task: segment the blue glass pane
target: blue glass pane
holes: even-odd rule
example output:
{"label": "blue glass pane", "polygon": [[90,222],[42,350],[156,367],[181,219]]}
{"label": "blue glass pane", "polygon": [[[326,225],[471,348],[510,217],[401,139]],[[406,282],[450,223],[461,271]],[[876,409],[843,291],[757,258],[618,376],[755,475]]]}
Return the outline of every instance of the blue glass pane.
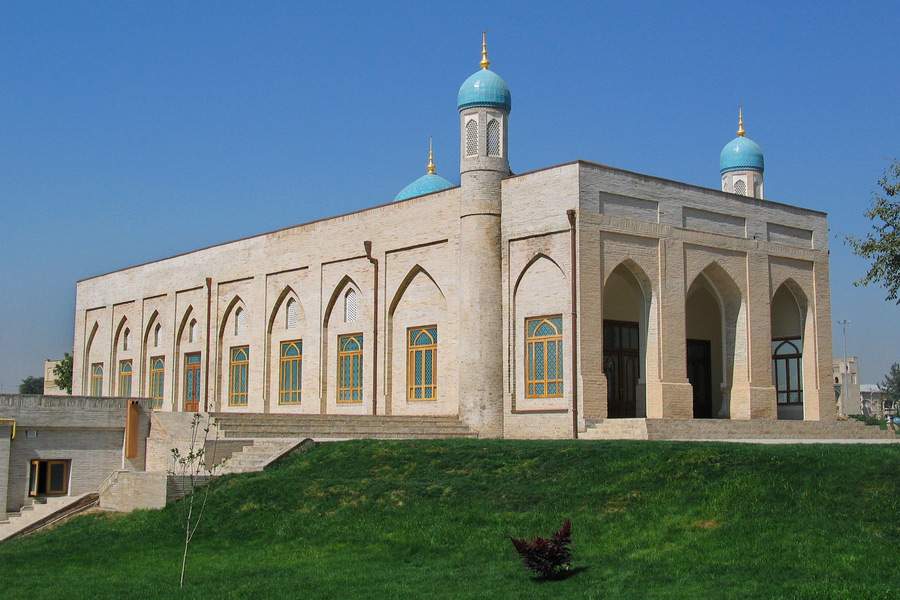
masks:
{"label": "blue glass pane", "polygon": [[537,337],[542,337],[555,335],[559,332],[545,320],[538,328],[536,334]]}
{"label": "blue glass pane", "polygon": [[418,386],[422,385],[422,351],[418,351],[414,353],[414,385]]}
{"label": "blue glass pane", "polygon": [[426,387],[428,388],[425,388],[425,397],[426,399],[430,399],[434,397],[433,395],[434,389],[430,387]]}
{"label": "blue glass pane", "polygon": [[536,395],[544,395],[544,384],[542,383],[536,383],[535,385]]}
{"label": "blue glass pane", "polygon": [[541,343],[536,343],[534,346],[534,366],[535,368],[534,379],[540,380],[545,379],[545,365],[544,360],[545,344]]}
{"label": "blue glass pane", "polygon": [[194,355],[188,355],[187,358],[187,363],[190,364],[199,364],[201,361],[201,357],[198,353]]}
{"label": "blue glass pane", "polygon": [[541,321],[537,320],[532,320],[528,322],[528,336],[533,338],[535,330],[541,323]]}
{"label": "blue glass pane", "polygon": [[435,328],[430,328],[426,330],[431,337],[433,343],[437,343],[437,329]]}
{"label": "blue glass pane", "polygon": [[547,379],[557,379],[557,343],[553,342],[547,343]]}
{"label": "blue glass pane", "polygon": [[433,350],[426,350],[425,353],[425,382],[428,386],[433,384]]}
{"label": "blue glass pane", "polygon": [[422,388],[415,388],[414,391],[414,398],[417,399],[422,399]]}

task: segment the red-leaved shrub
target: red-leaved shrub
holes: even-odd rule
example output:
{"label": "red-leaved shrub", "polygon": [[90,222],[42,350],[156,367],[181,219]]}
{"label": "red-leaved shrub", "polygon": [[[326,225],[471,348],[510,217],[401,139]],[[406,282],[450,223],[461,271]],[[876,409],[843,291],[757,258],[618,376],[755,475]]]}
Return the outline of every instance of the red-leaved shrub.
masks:
{"label": "red-leaved shrub", "polygon": [[567,518],[561,529],[549,539],[537,537],[530,541],[509,537],[516,550],[522,559],[524,565],[534,572],[546,577],[552,577],[561,569],[567,569],[572,561],[572,554],[569,547],[571,543],[570,522]]}

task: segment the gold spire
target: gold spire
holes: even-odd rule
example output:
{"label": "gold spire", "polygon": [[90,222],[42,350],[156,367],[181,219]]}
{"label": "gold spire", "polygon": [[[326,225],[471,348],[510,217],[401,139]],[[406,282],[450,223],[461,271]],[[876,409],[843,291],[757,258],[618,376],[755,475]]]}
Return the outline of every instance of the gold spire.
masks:
{"label": "gold spire", "polygon": [[427,168],[427,174],[435,174],[435,167],[433,159],[433,138],[430,138],[429,147],[429,162]]}
{"label": "gold spire", "polygon": [[745,136],[745,131],[743,127],[742,112],[742,105],[740,105],[739,110],[739,127],[737,133],[738,136],[741,137]]}
{"label": "gold spire", "polygon": [[482,32],[483,41],[482,46],[482,58],[479,64],[483,69],[487,70],[490,66],[490,62],[487,57],[486,41],[486,37],[487,29]]}

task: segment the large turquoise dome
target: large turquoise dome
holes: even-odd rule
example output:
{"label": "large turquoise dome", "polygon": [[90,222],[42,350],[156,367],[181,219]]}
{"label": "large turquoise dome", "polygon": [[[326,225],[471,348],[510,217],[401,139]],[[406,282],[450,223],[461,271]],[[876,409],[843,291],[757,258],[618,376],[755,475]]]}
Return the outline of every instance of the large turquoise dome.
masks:
{"label": "large turquoise dome", "polygon": [[763,153],[759,145],[747,138],[742,136],[738,136],[724,147],[720,155],[720,170],[721,174],[732,171],[741,170],[764,171],[764,162]]}
{"label": "large turquoise dome", "polygon": [[439,191],[454,187],[452,183],[438,175],[429,173],[424,175],[408,185],[399,192],[393,201],[398,201]]}
{"label": "large turquoise dome", "polygon": [[502,109],[508,112],[511,110],[511,95],[508,86],[498,75],[486,68],[485,68],[468,77],[460,87],[458,95],[458,110],[474,107],[489,107]]}

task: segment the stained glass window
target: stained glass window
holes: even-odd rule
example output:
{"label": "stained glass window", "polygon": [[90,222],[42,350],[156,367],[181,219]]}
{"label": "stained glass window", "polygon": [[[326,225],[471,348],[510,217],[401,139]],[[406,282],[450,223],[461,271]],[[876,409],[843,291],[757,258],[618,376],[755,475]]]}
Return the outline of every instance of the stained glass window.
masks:
{"label": "stained glass window", "polygon": [[299,404],[301,400],[302,372],[302,341],[281,342],[280,379],[280,387],[279,404]]}
{"label": "stained glass window", "polygon": [[163,400],[164,378],[164,369],[165,361],[164,357],[154,357],[150,359],[150,396],[152,399],[152,408],[157,409],[162,408]]}
{"label": "stained glass window", "polygon": [[437,345],[437,335],[435,326],[421,328],[414,328],[409,330],[408,345],[408,401],[436,400],[437,382],[437,361],[436,357]]}
{"label": "stained glass window", "polygon": [[230,386],[229,405],[242,406],[246,406],[248,402],[248,382],[249,348],[246,346],[231,348],[230,379]]}
{"label": "stained glass window", "polygon": [[338,393],[337,402],[342,403],[355,403],[362,402],[363,370],[363,338],[362,334],[342,336],[338,338]]}
{"label": "stained glass window", "polygon": [[119,385],[118,396],[123,397],[131,397],[132,369],[132,360],[124,360],[120,361],[119,376]]}
{"label": "stained glass window", "polygon": [[562,320],[561,316],[526,319],[526,397],[532,398],[549,397],[561,397],[563,393],[563,375]]}

